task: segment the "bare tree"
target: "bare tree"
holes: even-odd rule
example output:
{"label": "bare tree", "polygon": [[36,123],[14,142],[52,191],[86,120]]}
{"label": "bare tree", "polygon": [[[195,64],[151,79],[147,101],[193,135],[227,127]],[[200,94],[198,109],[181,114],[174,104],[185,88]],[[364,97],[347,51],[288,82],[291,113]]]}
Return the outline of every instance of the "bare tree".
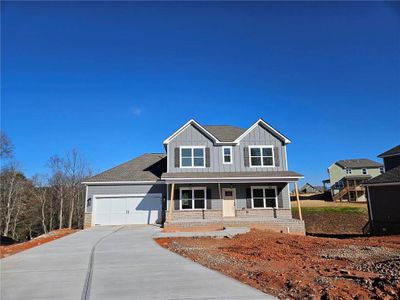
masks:
{"label": "bare tree", "polygon": [[12,158],[13,154],[13,149],[14,147],[11,141],[6,134],[2,131],[0,131],[0,157],[1,159],[8,158]]}
{"label": "bare tree", "polygon": [[63,158],[54,155],[49,161],[49,165],[52,171],[52,176],[50,180],[50,184],[54,189],[57,201],[59,201],[59,212],[58,216],[59,220],[59,228],[63,228],[64,222],[64,215],[68,214],[67,224],[68,228],[74,227],[74,222],[78,225],[80,217],[82,219],[83,211],[82,205],[83,200],[81,200],[83,196],[82,192],[83,188],[81,184],[82,181],[91,174],[89,166],[82,154],[80,154],[78,150],[73,149]]}
{"label": "bare tree", "polygon": [[[47,212],[47,207],[50,201],[48,201],[48,188],[46,184],[46,180],[44,176],[36,175],[32,178],[33,183],[32,188],[32,195],[33,197],[36,201],[37,202],[40,209],[40,217],[43,230],[43,233],[48,233],[46,221],[48,213]],[[52,213],[51,210],[50,213]]]}
{"label": "bare tree", "polygon": [[1,171],[1,191],[0,195],[1,213],[1,217],[2,233],[5,237],[9,235],[10,227],[13,218],[17,218],[21,207],[26,187],[27,180],[23,174],[19,170],[16,164],[12,164]]}
{"label": "bare tree", "polygon": [[[86,161],[82,155],[77,149],[72,149],[67,155],[63,162],[64,169],[67,181],[69,193],[69,209],[68,228],[72,228],[74,215],[75,215],[76,205],[80,203],[81,194],[82,188],[81,182],[90,174],[90,170]],[[78,216],[81,212],[78,208]]]}
{"label": "bare tree", "polygon": [[52,176],[50,180],[50,183],[54,190],[57,198],[59,202],[59,216],[58,214],[59,222],[59,229],[63,228],[63,217],[64,201],[66,190],[66,179],[65,175],[63,171],[63,161],[59,156],[54,156],[49,159],[48,164],[52,172]]}

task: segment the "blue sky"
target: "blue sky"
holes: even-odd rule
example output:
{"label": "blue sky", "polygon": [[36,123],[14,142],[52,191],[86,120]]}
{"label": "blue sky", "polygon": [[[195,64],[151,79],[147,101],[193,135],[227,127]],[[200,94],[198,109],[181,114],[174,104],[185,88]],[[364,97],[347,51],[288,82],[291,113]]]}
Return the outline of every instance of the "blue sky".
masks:
{"label": "blue sky", "polygon": [[317,184],[327,177],[326,168],[336,160],[350,158],[370,158],[400,143],[400,4],[371,2],[254,2],[250,3],[230,2],[166,2],[162,3],[112,2],[2,2],[1,23],[1,84],[1,127],[15,143],[17,158],[28,175],[47,172],[46,161],[54,154],[62,155],[72,148],[78,148],[86,157],[95,171],[101,171],[146,152],[163,152],[162,141],[191,117],[203,124],[228,124],[247,127],[261,117],[290,138],[293,143],[288,146],[289,168],[306,175],[306,180]]}

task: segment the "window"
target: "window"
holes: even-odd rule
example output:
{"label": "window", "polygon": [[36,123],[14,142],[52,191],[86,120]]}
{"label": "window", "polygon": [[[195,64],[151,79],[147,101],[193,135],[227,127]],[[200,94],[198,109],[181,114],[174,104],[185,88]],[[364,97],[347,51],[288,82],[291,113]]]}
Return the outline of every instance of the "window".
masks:
{"label": "window", "polygon": [[181,209],[183,210],[202,209],[206,209],[206,188],[201,187],[197,188],[198,187],[194,188],[181,188],[180,191],[180,197]]}
{"label": "window", "polygon": [[277,206],[277,191],[276,187],[253,187],[251,188],[252,202],[252,207],[256,209],[259,208],[276,208]]}
{"label": "window", "polygon": [[230,191],[225,191],[225,197],[232,197],[233,195],[233,191],[229,190]]}
{"label": "window", "polygon": [[232,147],[230,146],[226,147],[222,147],[223,159],[223,164],[231,164],[232,162]]}
{"label": "window", "polygon": [[334,188],[341,189],[345,186],[344,185],[342,181],[337,181],[339,182],[335,182],[334,186],[336,187]]}
{"label": "window", "polygon": [[384,167],[380,167],[380,172],[381,174],[384,173]]}
{"label": "window", "polygon": [[346,174],[349,174],[347,175],[352,174],[352,169],[348,168],[346,168]]}
{"label": "window", "polygon": [[273,147],[271,146],[251,146],[249,147],[250,157],[250,166],[253,167],[259,166],[264,167],[270,167],[274,166],[274,158]]}
{"label": "window", "polygon": [[368,174],[367,171],[367,169],[365,168],[362,169],[362,174],[364,175]]}
{"label": "window", "polygon": [[205,167],[205,148],[203,147],[181,147],[181,166],[184,167]]}

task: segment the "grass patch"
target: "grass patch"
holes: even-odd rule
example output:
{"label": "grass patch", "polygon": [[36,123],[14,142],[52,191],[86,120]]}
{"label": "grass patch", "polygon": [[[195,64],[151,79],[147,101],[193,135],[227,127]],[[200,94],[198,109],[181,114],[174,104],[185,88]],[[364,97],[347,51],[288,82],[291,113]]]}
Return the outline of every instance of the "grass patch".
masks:
{"label": "grass patch", "polygon": [[[354,207],[346,206],[348,207],[342,206],[323,206],[319,207],[301,207],[302,213],[315,213],[328,212],[332,213],[351,214],[364,214],[368,211],[366,207]],[[292,207],[292,213],[297,215],[298,211],[298,207]]]}

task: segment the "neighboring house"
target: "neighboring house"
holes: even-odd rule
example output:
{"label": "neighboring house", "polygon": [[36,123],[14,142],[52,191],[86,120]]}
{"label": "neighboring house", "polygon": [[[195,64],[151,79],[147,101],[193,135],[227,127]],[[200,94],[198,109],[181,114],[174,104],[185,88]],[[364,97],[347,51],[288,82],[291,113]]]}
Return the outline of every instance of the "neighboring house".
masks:
{"label": "neighboring house", "polygon": [[166,154],[146,154],[93,177],[84,182],[87,187],[85,213],[86,226],[101,224],[134,224],[163,223],[165,227],[183,227],[213,225],[236,226],[254,224],[265,225],[274,230],[304,233],[304,222],[292,218],[289,191],[289,183],[298,181],[303,176],[288,169],[286,146],[291,141],[264,121],[260,119],[249,128],[245,129],[232,126],[204,126],[193,120],[189,121],[164,141]]}
{"label": "neighboring house", "polygon": [[331,165],[328,169],[332,197],[334,201],[366,201],[365,190],[362,184],[365,181],[375,177],[383,173],[383,165],[377,162],[367,159],[349,159],[347,160],[340,160]]}
{"label": "neighboring house", "polygon": [[382,174],[364,183],[367,189],[368,202],[370,226],[373,234],[400,234],[400,145],[399,145],[377,156],[384,159],[385,173]]}
{"label": "neighboring house", "polygon": [[308,183],[305,183],[299,190],[300,193],[322,193],[324,192],[324,188],[321,186],[314,186]]}

